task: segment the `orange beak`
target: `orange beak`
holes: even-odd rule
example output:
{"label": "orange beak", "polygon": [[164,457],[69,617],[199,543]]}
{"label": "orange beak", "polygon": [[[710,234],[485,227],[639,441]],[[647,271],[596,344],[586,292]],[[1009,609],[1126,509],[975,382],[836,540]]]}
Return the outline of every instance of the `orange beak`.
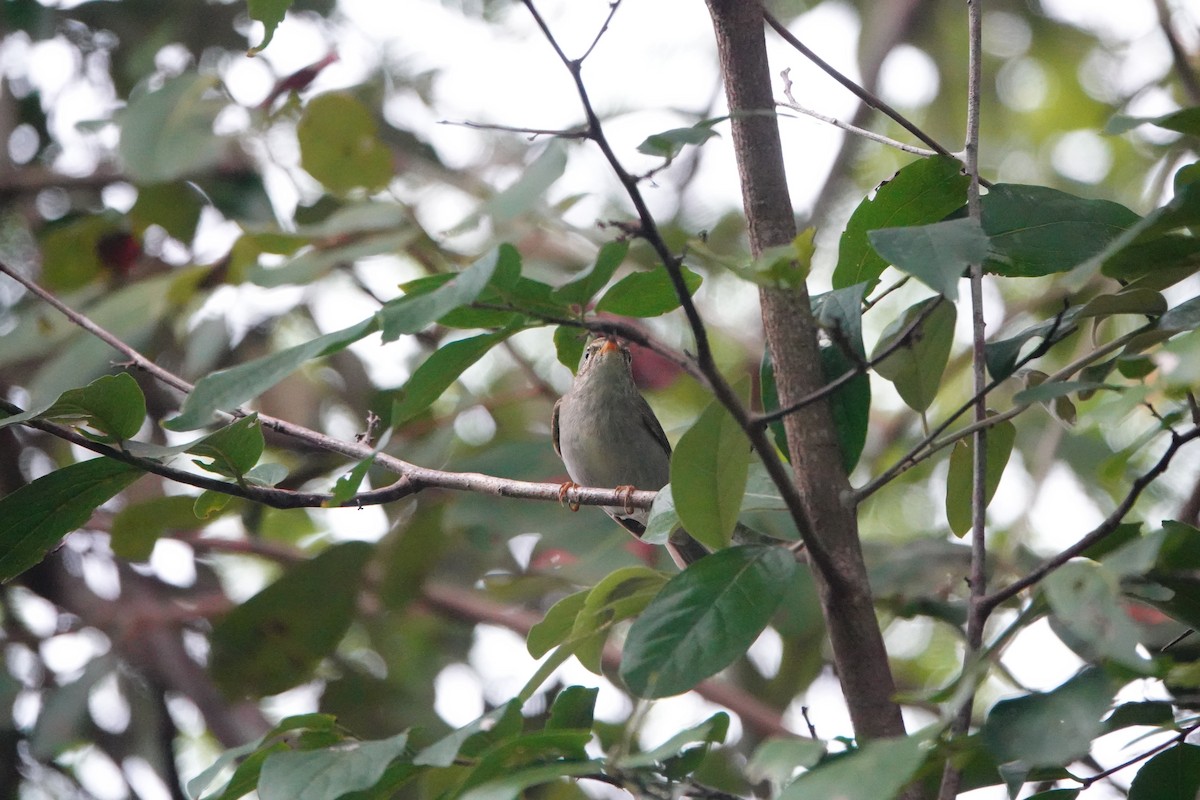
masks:
{"label": "orange beak", "polygon": [[601,347],[599,353],[602,354],[606,354],[620,350],[620,346],[615,339],[606,338],[603,345]]}

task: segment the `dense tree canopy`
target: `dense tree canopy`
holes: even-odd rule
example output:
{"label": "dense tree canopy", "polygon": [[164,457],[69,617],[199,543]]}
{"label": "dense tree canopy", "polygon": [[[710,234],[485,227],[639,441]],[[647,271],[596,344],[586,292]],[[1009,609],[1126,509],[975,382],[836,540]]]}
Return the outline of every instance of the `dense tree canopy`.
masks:
{"label": "dense tree canopy", "polygon": [[[302,1],[7,3],[0,6],[0,415],[0,791],[7,797],[511,798],[596,796],[931,797],[1193,797],[1200,788],[1200,748],[1192,744],[1200,618],[1200,407],[1195,396],[1200,360],[1199,6],[1167,0],[1119,3],[866,1],[650,3],[645,0],[373,4]],[[563,488],[567,476],[550,443],[550,411],[596,332],[631,343],[634,373],[674,446],[669,486]],[[660,546],[680,523],[712,552],[680,573]],[[642,542],[612,523],[595,505],[650,509]]]}

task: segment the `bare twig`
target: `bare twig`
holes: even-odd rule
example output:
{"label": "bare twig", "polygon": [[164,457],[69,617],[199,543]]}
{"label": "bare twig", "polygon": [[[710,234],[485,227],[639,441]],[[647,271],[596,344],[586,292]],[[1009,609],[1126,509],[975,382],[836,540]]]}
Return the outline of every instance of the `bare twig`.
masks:
{"label": "bare twig", "polygon": [[1160,27],[1166,38],[1171,52],[1175,70],[1188,97],[1193,104],[1200,103],[1200,81],[1192,65],[1190,57],[1175,31],[1171,18],[1171,11],[1167,4],[1166,0],[1154,0]]}
{"label": "bare twig", "polygon": [[936,151],[909,145],[854,125],[820,113],[800,105],[794,98],[792,92],[793,83],[790,78],[790,68],[786,68],[779,74],[784,82],[784,94],[788,102],[777,105],[811,117],[866,139],[898,149],[905,152],[925,157],[939,155]]}
{"label": "bare twig", "polygon": [[585,139],[589,137],[588,131],[582,128],[564,129],[546,129],[467,121],[444,120],[439,120],[439,124],[471,128],[471,129],[500,131],[524,134],[528,135],[531,140],[539,136],[551,136],[556,138],[575,139]]}
{"label": "bare twig", "polygon": [[[972,521],[971,560],[964,668],[978,657],[982,648],[984,626],[987,616],[979,603],[986,593],[986,584],[987,428],[981,426],[973,433],[971,514]],[[967,195],[968,216],[978,222],[981,216],[978,154],[980,129],[982,12],[979,0],[968,0],[968,84],[965,159],[965,168],[970,180]],[[978,426],[987,419],[985,345],[985,323],[982,294],[983,263],[969,264],[972,323],[973,386],[975,395],[973,407],[974,422]],[[962,776],[961,768],[947,758],[939,791],[940,800],[953,800],[958,794]],[[973,690],[965,699],[950,726],[951,736],[962,736],[969,730],[974,702]]]}

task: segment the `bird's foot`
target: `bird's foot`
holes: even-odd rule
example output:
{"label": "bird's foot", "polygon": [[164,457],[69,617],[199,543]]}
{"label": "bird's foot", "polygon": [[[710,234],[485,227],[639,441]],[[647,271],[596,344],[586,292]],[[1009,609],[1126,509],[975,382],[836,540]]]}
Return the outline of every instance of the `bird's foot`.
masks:
{"label": "bird's foot", "polygon": [[572,481],[566,481],[561,484],[558,491],[558,498],[560,503],[568,506],[573,512],[577,512],[580,508],[580,504],[577,499],[571,497],[571,493],[580,488],[580,485]]}
{"label": "bird's foot", "polygon": [[636,510],[631,503],[631,497],[633,492],[637,490],[637,487],[630,485],[623,485],[615,487],[615,490],[622,499],[624,509],[627,514],[633,514]]}

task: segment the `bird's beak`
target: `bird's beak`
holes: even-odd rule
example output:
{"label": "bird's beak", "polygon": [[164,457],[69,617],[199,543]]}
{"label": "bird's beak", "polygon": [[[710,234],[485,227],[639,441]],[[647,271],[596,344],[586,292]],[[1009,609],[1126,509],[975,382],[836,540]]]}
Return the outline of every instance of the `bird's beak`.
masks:
{"label": "bird's beak", "polygon": [[602,355],[619,351],[621,346],[613,339],[609,338],[604,340],[604,343],[601,347],[599,353]]}

